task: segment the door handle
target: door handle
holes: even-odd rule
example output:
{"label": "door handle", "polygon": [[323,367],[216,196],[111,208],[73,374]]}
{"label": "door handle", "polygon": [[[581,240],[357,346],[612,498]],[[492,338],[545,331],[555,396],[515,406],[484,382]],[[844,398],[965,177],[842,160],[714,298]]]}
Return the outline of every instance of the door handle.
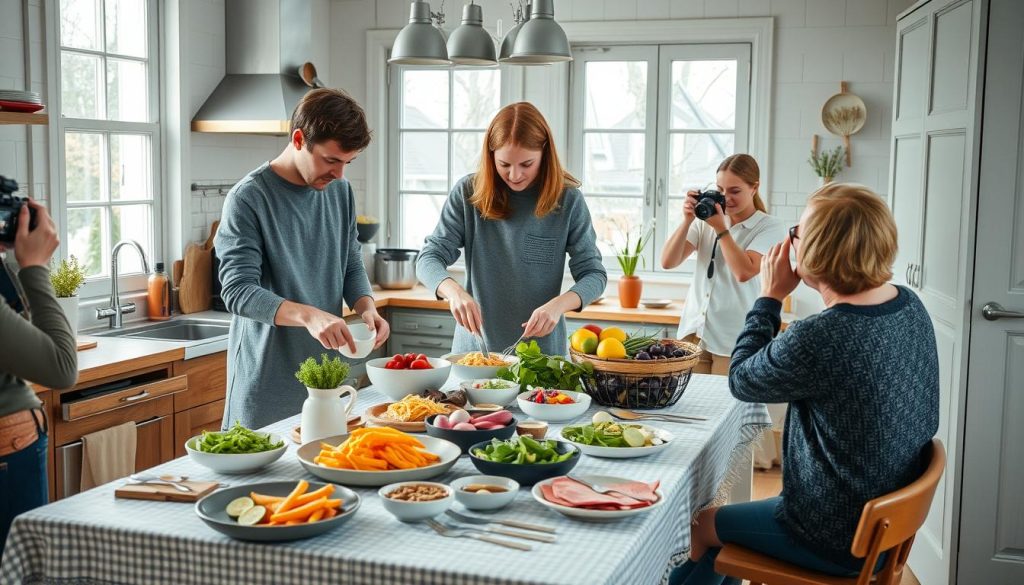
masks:
{"label": "door handle", "polygon": [[150,395],[148,391],[144,391],[139,394],[127,397],[124,397],[119,400],[122,402],[133,402],[147,397]]}
{"label": "door handle", "polygon": [[646,180],[645,191],[645,206],[650,206],[651,202],[651,186],[652,180],[649,176]]}
{"label": "door handle", "polygon": [[664,186],[664,179],[659,178],[658,183],[658,191],[656,199],[657,206],[660,207],[664,205],[664,201],[663,201],[665,189]]}
{"label": "door handle", "polygon": [[910,278],[910,272],[912,265],[913,264],[908,263],[905,270],[905,281],[908,285],[912,286],[912,282]]}
{"label": "door handle", "polygon": [[1003,318],[1016,319],[1024,318],[1024,312],[1010,311],[1003,308],[999,303],[993,302],[989,302],[982,307],[982,315],[986,320],[993,321]]}

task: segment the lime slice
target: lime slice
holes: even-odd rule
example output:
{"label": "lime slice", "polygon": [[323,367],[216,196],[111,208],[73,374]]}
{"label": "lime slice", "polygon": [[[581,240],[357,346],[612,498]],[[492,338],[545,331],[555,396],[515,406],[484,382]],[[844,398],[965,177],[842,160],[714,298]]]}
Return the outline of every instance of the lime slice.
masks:
{"label": "lime slice", "polygon": [[642,447],[646,442],[644,435],[639,429],[633,428],[625,428],[622,434],[623,440],[631,447]]}
{"label": "lime slice", "polygon": [[238,518],[238,523],[242,525],[251,526],[257,524],[262,520],[266,513],[266,509],[264,506],[254,505],[241,514]]}
{"label": "lime slice", "polygon": [[231,517],[238,517],[248,510],[254,507],[255,505],[254,501],[249,497],[240,497],[231,501],[226,508],[226,513]]}
{"label": "lime slice", "polygon": [[609,413],[605,411],[598,411],[593,415],[592,420],[592,424],[597,425],[603,423],[608,423],[613,422],[613,419]]}

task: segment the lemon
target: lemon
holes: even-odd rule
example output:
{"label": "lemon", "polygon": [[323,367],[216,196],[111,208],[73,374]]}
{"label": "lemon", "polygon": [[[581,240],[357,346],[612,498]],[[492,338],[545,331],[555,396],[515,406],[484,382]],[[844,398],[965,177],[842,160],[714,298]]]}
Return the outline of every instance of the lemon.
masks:
{"label": "lemon", "polygon": [[646,440],[642,432],[636,428],[628,427],[623,430],[622,437],[625,442],[631,447],[641,447],[645,445]]}
{"label": "lemon", "polygon": [[607,339],[615,339],[622,343],[626,341],[628,337],[626,333],[621,328],[615,327],[610,327],[602,330],[599,338],[601,342]]}
{"label": "lemon", "polygon": [[624,345],[620,340],[613,338],[608,338],[603,340],[598,344],[597,351],[597,356],[602,359],[622,359],[626,357],[626,351]]}
{"label": "lemon", "polygon": [[242,525],[250,526],[258,524],[263,519],[266,514],[266,508],[263,506],[255,505],[248,509],[238,517],[238,523]]}
{"label": "lemon", "polygon": [[580,329],[575,331],[570,338],[570,345],[574,350],[585,353],[590,353],[585,351],[583,343],[588,339],[597,340],[597,335],[591,331],[586,329]]}
{"label": "lemon", "polygon": [[226,513],[231,517],[238,517],[248,510],[254,507],[255,505],[254,501],[249,497],[240,497],[231,501],[226,508]]}

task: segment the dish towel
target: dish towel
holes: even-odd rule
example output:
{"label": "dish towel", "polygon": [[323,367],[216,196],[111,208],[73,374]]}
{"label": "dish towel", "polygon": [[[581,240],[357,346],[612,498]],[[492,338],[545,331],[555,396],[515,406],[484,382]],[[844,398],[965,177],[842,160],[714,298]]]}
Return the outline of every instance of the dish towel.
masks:
{"label": "dish towel", "polygon": [[134,473],[137,444],[136,422],[129,421],[120,425],[82,436],[83,448],[83,457],[81,469],[81,490],[84,491],[91,488]]}

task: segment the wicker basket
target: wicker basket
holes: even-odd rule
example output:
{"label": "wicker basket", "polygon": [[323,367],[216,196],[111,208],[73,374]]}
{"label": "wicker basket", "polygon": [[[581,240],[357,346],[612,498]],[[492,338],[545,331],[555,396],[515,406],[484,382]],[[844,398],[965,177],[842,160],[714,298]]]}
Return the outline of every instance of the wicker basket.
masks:
{"label": "wicker basket", "polygon": [[652,409],[671,406],[679,400],[689,382],[692,369],[700,360],[701,348],[695,344],[673,339],[662,339],[659,343],[681,349],[688,354],[684,357],[654,360],[612,359],[602,359],[570,349],[571,358],[578,363],[587,362],[593,366],[594,373],[581,379],[585,389],[599,405],[629,408]]}

